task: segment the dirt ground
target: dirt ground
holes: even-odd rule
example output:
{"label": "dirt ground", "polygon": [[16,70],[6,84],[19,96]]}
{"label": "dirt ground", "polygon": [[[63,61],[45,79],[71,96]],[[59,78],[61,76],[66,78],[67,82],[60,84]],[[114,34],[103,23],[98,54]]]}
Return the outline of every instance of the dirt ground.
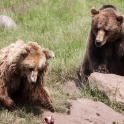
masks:
{"label": "dirt ground", "polygon": [[[43,119],[45,117],[52,116],[54,119],[54,124],[124,124],[124,115],[121,114],[114,111],[114,110],[107,106],[103,103],[98,101],[93,101],[95,100],[91,99],[79,98],[81,99],[73,100],[68,100],[71,102],[72,106],[70,110],[70,114],[60,113],[54,112],[56,113],[52,113],[48,111],[47,111],[42,115]],[[74,92],[78,92],[78,89],[74,81],[69,81],[65,83],[64,87],[66,87],[66,89],[72,89],[69,91],[67,91],[71,93]]]}

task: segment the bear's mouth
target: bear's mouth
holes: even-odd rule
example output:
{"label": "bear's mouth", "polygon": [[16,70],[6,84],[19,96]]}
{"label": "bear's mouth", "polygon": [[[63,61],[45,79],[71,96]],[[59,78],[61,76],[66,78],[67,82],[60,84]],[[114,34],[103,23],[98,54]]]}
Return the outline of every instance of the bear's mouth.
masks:
{"label": "bear's mouth", "polygon": [[37,83],[33,81],[29,82],[34,85],[35,84]]}

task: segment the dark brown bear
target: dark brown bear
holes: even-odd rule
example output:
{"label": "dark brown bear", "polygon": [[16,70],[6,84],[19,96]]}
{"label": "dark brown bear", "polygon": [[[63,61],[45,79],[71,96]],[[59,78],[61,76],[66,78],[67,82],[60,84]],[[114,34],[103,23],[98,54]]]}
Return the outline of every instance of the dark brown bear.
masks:
{"label": "dark brown bear", "polygon": [[122,65],[124,65],[124,60],[123,53],[124,55],[123,44],[124,40],[123,39],[124,33],[124,29],[123,16],[120,15],[115,7],[111,5],[106,5],[97,10],[94,8],[91,9],[92,19],[91,28],[90,30],[86,48],[86,50],[80,71],[82,81],[86,80],[89,75],[94,71],[104,73],[112,73],[120,75],[124,75],[124,70]]}

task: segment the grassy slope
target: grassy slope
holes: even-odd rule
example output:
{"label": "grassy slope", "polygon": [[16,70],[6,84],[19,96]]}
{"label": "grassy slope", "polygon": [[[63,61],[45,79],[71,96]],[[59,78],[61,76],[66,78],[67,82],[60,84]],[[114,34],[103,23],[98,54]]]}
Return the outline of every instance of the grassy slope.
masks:
{"label": "grassy slope", "polygon": [[[86,41],[91,21],[90,8],[94,6],[94,7],[98,8],[105,4],[110,4],[114,5],[118,7],[120,12],[123,14],[124,10],[124,2],[121,0],[93,0],[95,1],[87,0],[41,0],[10,0],[0,0],[0,14],[4,14],[9,16],[13,18],[18,25],[17,31],[9,31],[0,29],[0,48],[4,47],[9,44],[16,41],[18,39],[22,39],[26,42],[29,41],[33,41],[37,42],[42,46],[51,50],[54,51],[56,58],[50,61],[50,65],[47,80],[50,91],[52,95],[53,103],[56,107],[56,111],[64,111],[68,104],[67,99],[69,96],[61,90],[61,83],[71,77],[75,76],[81,62],[84,54]],[[38,115],[37,111],[30,112],[31,108],[26,107],[27,111],[23,107],[23,111],[20,109],[12,113],[8,113],[6,110],[2,109],[0,113],[0,123],[3,124],[11,123],[22,124],[26,124],[30,123],[35,124],[41,124],[41,119]],[[16,118],[21,118],[20,121]],[[82,96],[83,93],[79,95]],[[42,109],[41,112],[42,114]]]}

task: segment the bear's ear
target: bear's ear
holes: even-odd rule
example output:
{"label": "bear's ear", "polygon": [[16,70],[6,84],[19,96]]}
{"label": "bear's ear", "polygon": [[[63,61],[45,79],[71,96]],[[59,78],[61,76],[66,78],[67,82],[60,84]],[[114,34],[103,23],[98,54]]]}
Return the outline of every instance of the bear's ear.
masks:
{"label": "bear's ear", "polygon": [[21,52],[21,56],[24,58],[26,58],[30,52],[30,47],[26,45],[25,46],[24,48]]}
{"label": "bear's ear", "polygon": [[43,53],[44,53],[47,59],[53,58],[55,55],[53,54],[55,53],[51,51],[46,49],[43,49]]}
{"label": "bear's ear", "polygon": [[91,7],[91,12],[92,16],[97,15],[95,14],[99,14],[99,11],[97,10],[93,7],[92,9]]}
{"label": "bear's ear", "polygon": [[116,19],[119,23],[119,24],[123,23],[124,18],[122,17],[124,16],[117,16]]}

